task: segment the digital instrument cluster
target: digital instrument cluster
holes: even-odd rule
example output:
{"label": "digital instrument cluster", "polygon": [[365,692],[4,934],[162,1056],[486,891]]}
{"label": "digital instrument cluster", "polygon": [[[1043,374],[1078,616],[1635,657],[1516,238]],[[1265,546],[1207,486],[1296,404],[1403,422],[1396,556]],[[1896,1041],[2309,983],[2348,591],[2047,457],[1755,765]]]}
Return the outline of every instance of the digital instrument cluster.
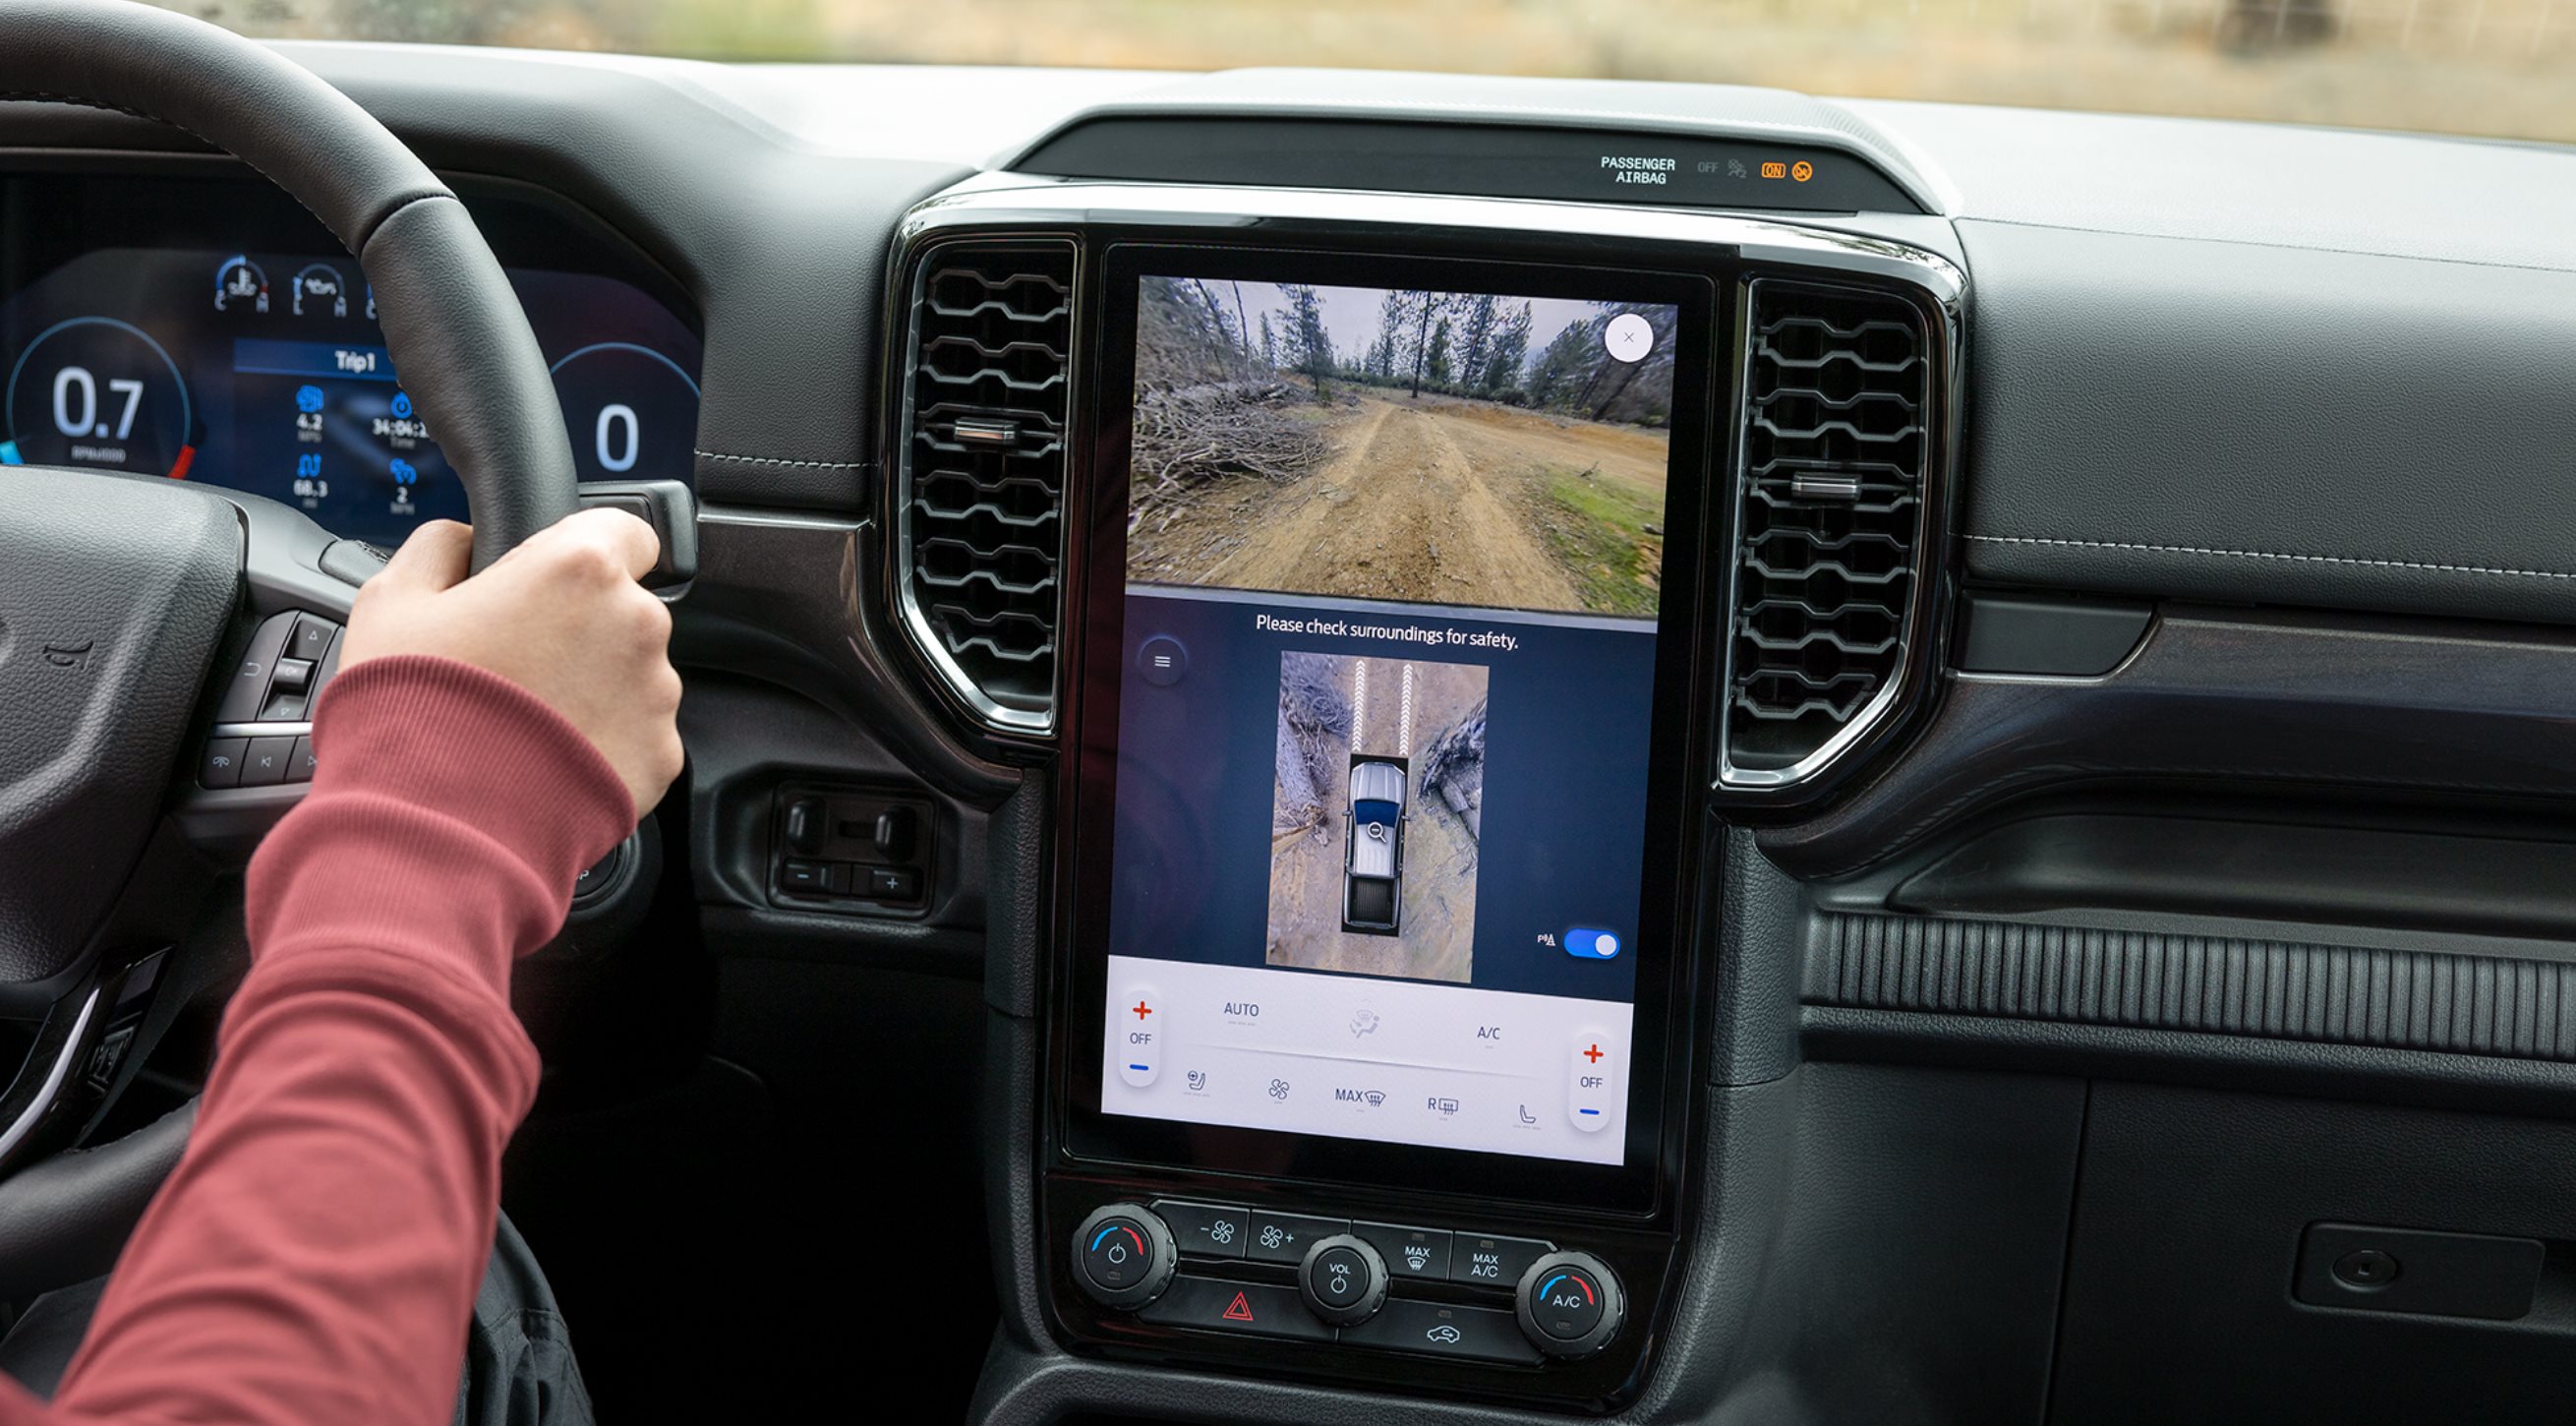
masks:
{"label": "digital instrument cluster", "polygon": [[[467,517],[463,488],[438,447],[435,423],[404,388],[376,319],[374,295],[354,261],[251,251],[116,247],[85,252],[36,278],[0,304],[0,463],[122,471],[218,484],[298,506],[334,533],[392,547],[423,519]],[[629,282],[593,274],[512,267],[507,271],[553,374],[582,479],[690,479],[699,394],[700,338],[669,308]]]}

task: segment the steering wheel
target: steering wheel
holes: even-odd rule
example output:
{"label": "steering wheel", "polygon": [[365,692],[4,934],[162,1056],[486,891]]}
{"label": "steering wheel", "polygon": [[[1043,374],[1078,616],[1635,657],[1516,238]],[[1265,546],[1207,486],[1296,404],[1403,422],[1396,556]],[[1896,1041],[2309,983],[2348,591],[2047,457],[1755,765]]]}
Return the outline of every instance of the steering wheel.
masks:
{"label": "steering wheel", "polygon": [[[336,626],[382,555],[330,537],[300,512],[262,498],[164,479],[15,466],[0,473],[0,1018],[42,1022],[25,1065],[0,1098],[0,1177],[36,1165],[0,1186],[0,1299],[103,1270],[186,1136],[178,1116],[114,1144],[38,1162],[90,1129],[132,1067],[127,1054],[178,981],[170,952],[198,891],[243,861],[262,830],[303,794],[301,785],[199,789],[197,760],[227,687],[281,657],[251,646],[253,629]],[[0,9],[0,98],[72,102],[158,119],[230,153],[295,197],[350,251],[371,284],[393,363],[462,482],[472,514],[475,569],[578,507],[574,458],[542,353],[503,272],[458,198],[370,114],[306,69],[211,24],[123,0],[12,0]]]}

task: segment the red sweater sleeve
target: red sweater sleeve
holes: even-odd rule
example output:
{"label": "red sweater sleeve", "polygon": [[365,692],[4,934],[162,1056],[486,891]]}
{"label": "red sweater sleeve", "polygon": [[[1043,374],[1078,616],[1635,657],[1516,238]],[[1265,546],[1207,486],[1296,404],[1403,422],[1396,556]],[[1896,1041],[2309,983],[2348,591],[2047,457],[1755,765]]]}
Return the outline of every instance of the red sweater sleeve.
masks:
{"label": "red sweater sleeve", "polygon": [[251,864],[246,898],[253,965],[225,1014],[215,1064],[187,1152],[130,1241],[51,1409],[0,1382],[0,1422],[443,1423],[451,1421],[467,1325],[496,1227],[501,1149],[534,1098],[539,1060],[506,999],[510,965],[560,928],[576,875],[632,828],[636,809],[615,770],[568,722],[514,683],[455,661],[404,656],[367,662],[336,678],[318,707],[312,794],[269,837]]}

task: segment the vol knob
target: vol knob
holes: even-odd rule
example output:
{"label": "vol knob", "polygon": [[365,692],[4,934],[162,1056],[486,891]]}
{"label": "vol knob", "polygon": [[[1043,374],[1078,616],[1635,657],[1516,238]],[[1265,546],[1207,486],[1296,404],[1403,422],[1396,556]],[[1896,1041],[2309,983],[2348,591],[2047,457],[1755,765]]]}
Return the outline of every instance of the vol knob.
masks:
{"label": "vol knob", "polygon": [[1155,1301],[1169,1285],[1177,1265],[1177,1247],[1168,1227],[1159,1216],[1135,1204],[1117,1203],[1098,1209],[1084,1219],[1072,1243],[1073,1277],[1083,1292],[1105,1307],[1132,1311]]}
{"label": "vol knob", "polygon": [[1386,1299],[1390,1278],[1382,1257],[1371,1244],[1355,1236],[1345,1234],[1327,1237],[1311,1245],[1299,1269],[1299,1296],[1319,1319],[1336,1326],[1355,1326],[1375,1315]]}
{"label": "vol knob", "polygon": [[1524,1334],[1545,1355],[1561,1358],[1583,1357],[1598,1351],[1616,1336],[1625,1318],[1624,1294],[1614,1273],[1597,1258],[1580,1252],[1556,1252],[1541,1257],[1524,1272],[1517,1289],[1517,1317]]}

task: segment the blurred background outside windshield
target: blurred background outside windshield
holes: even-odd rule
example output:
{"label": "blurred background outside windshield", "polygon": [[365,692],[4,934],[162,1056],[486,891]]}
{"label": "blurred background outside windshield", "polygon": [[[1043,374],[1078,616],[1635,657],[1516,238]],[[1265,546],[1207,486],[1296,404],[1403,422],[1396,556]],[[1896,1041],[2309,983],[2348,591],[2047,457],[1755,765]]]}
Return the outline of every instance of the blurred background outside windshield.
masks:
{"label": "blurred background outside windshield", "polygon": [[2268,120],[2576,143],[2576,0],[166,0],[171,6],[261,37],[392,40],[619,51],[736,60],[1083,66],[1200,70],[1251,65],[1310,65],[1774,85],[1827,96],[1900,98]]}

